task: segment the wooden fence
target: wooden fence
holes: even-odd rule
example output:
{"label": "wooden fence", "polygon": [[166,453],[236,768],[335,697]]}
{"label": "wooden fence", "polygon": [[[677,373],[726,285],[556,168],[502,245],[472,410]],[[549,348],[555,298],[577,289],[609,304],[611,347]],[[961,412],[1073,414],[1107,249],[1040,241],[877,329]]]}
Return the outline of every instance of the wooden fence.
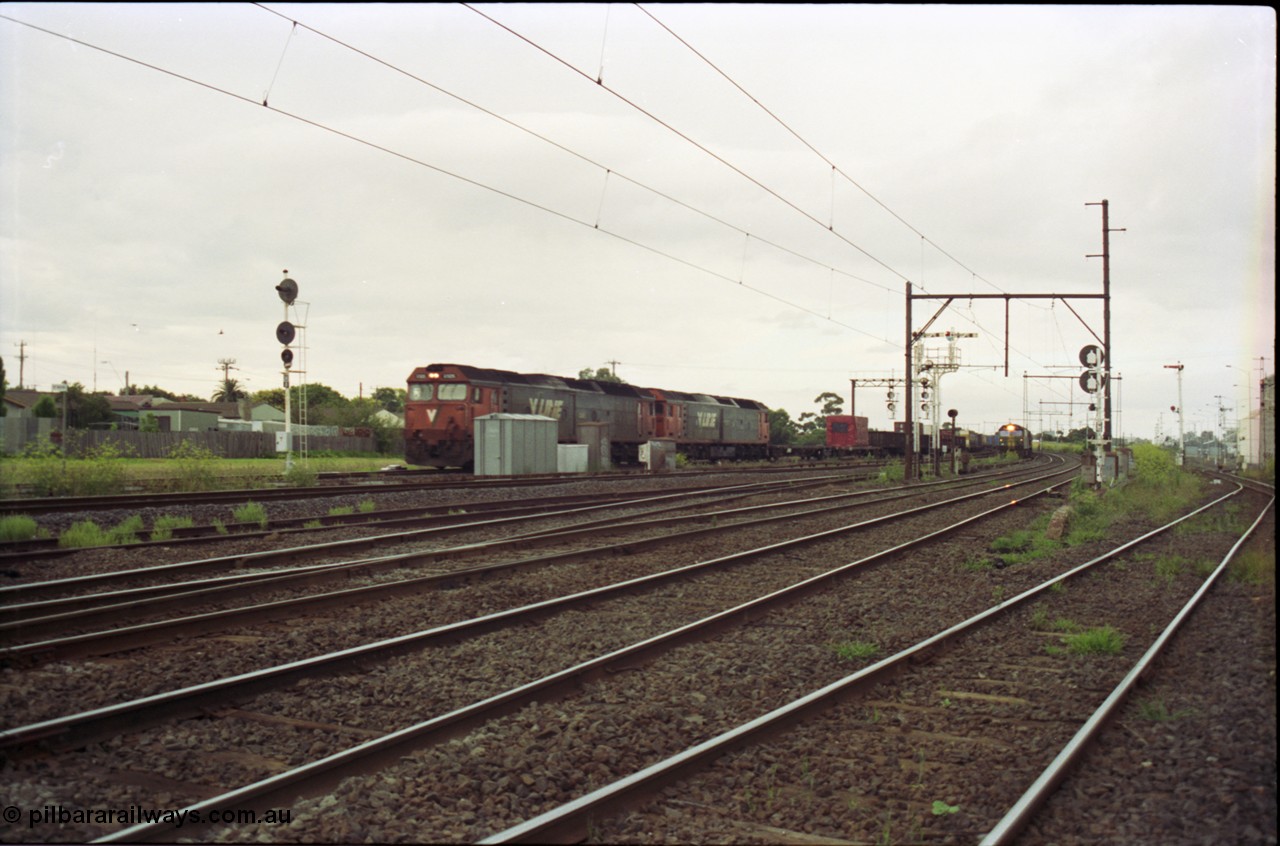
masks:
{"label": "wooden fence", "polygon": [[[108,443],[125,456],[143,458],[164,458],[170,456],[175,447],[185,442],[224,458],[277,458],[275,433],[216,431],[174,432],[147,432],[112,430],[74,430],[67,435],[66,449],[69,456],[82,456]],[[307,453],[334,452],[350,452],[373,453],[377,451],[376,439],[371,436],[323,436],[311,435],[307,437]],[[12,454],[21,453],[28,439],[19,437],[5,437],[4,450]],[[301,446],[301,436],[293,435],[294,453],[298,453]],[[18,435],[17,431],[7,431],[6,435]],[[12,443],[20,438],[24,443]]]}

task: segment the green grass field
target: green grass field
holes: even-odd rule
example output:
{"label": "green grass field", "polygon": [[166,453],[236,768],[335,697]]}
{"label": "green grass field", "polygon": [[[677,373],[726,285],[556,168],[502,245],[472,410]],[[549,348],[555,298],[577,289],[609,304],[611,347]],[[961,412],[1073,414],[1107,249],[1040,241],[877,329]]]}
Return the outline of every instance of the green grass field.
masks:
{"label": "green grass field", "polygon": [[283,477],[289,484],[304,485],[314,483],[317,474],[331,472],[370,472],[403,462],[388,456],[294,458],[291,470],[287,474],[284,458],[250,459],[225,459],[210,454],[189,452],[181,456],[162,459],[142,459],[108,455],[63,460],[60,456],[48,454],[31,457],[7,457],[0,461],[0,496],[13,497],[20,493],[41,496],[95,495],[119,493],[136,486],[180,490],[207,490],[231,488],[252,488],[276,483]]}

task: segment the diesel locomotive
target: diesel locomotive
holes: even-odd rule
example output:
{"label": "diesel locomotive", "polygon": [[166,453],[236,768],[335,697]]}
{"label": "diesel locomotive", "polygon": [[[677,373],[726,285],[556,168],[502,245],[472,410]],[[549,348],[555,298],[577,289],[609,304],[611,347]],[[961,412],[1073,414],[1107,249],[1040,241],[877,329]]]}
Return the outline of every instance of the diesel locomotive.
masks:
{"label": "diesel locomotive", "polygon": [[1024,457],[1030,456],[1032,449],[1032,443],[1030,434],[1026,428],[1013,422],[1003,425],[997,432],[995,438],[998,448],[1003,452],[1012,452]]}
{"label": "diesel locomotive", "polygon": [[558,443],[585,443],[579,436],[582,424],[603,425],[614,464],[635,463],[640,445],[654,439],[672,439],[680,452],[694,459],[747,459],[768,457],[769,426],[766,406],[754,400],[688,393],[612,382],[480,368],[462,364],[437,363],[415,369],[408,378],[405,412],[405,462],[419,466],[471,468],[475,459],[475,418],[490,414],[534,414],[558,420]]}

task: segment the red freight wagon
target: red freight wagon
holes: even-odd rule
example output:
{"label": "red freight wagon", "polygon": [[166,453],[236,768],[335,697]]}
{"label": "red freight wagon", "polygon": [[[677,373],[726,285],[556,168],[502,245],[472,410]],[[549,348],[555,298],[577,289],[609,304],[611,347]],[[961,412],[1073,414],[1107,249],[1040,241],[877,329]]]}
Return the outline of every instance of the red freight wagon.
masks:
{"label": "red freight wagon", "polygon": [[841,415],[831,415],[826,418],[826,446],[832,450],[845,450],[864,449],[869,446],[868,427],[868,418],[863,416]]}

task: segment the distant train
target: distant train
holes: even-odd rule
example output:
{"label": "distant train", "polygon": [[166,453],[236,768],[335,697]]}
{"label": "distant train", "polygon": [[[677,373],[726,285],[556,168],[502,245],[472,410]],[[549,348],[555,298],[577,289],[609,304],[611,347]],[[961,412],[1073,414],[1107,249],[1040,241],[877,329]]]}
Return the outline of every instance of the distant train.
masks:
{"label": "distant train", "polygon": [[[906,448],[905,422],[897,421],[893,432],[870,429],[867,417],[852,415],[828,415],[826,419],[825,453],[829,456],[877,456],[886,457],[903,455]],[[931,438],[928,434],[921,434],[921,450],[926,452],[930,448]]]}
{"label": "distant train", "polygon": [[[472,468],[475,463],[475,419],[490,414],[535,414],[557,420],[559,443],[583,443],[582,427],[602,427],[613,464],[636,463],[642,445],[657,438],[674,441],[679,452],[695,460],[723,459],[738,460],[807,457],[902,456],[906,448],[905,424],[897,421],[893,432],[870,430],[866,416],[828,415],[825,443],[814,447],[772,446],[766,405],[754,400],[634,386],[622,383],[480,368],[461,364],[437,363],[415,369],[408,378],[404,434],[406,463],[419,466]],[[960,431],[961,445],[976,448],[975,440],[1022,452],[1030,448],[1026,432],[1016,424],[1008,424],[990,438]],[[927,454],[932,446],[929,434],[921,434],[920,451]],[[944,429],[941,442],[948,446],[951,433]]]}
{"label": "distant train", "polygon": [[1031,436],[1026,428],[1018,424],[1010,422],[1000,427],[995,436],[996,445],[1001,452],[1014,452],[1022,456],[1028,456],[1032,450]]}
{"label": "distant train", "polygon": [[621,383],[479,368],[467,365],[438,363],[415,369],[409,377],[405,411],[405,460],[419,466],[472,468],[475,460],[475,418],[490,414],[534,414],[557,419],[559,443],[581,443],[579,427],[585,424],[603,425],[613,463],[622,464],[637,461],[640,445],[654,439],[674,439],[678,451],[695,459],[748,459],[769,457],[769,426],[766,406],[753,400],[641,387]]}
{"label": "distant train", "polygon": [[[843,456],[860,455],[901,456],[906,450],[906,427],[903,421],[895,422],[893,432],[871,430],[865,417],[845,415],[831,415],[826,418],[825,450],[828,455]],[[1012,451],[1024,456],[1030,453],[1032,445],[1029,432],[1017,423],[1008,423],[1001,426],[996,433],[988,435],[970,430],[959,429],[954,433],[944,426],[938,436],[943,449],[950,449],[954,441],[963,450],[978,452],[989,450]],[[931,451],[931,434],[921,432],[918,451],[925,454]]]}

